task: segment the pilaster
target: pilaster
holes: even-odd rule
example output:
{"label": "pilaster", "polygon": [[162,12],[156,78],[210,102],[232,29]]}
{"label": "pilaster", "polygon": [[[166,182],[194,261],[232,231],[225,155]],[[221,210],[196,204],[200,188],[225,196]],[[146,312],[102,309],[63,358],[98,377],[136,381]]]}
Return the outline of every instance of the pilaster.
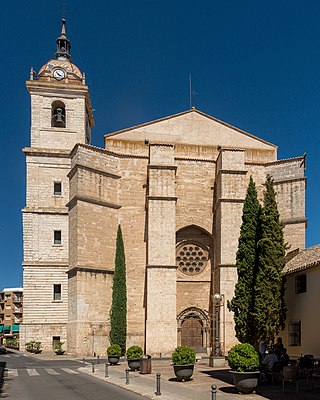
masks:
{"label": "pilaster", "polygon": [[174,146],[166,144],[149,144],[148,186],[147,204],[148,212],[148,244],[147,267],[147,294],[146,333],[146,353],[153,354],[169,355],[176,346],[177,342],[176,301],[176,276],[175,253],[176,217],[175,179],[176,169],[174,162]]}

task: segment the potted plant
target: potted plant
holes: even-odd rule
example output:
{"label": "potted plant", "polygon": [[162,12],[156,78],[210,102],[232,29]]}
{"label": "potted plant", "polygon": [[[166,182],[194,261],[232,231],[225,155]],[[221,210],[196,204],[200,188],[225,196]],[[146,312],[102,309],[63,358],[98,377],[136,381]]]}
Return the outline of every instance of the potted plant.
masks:
{"label": "potted plant", "polygon": [[62,349],[62,344],[63,346],[64,342],[59,341],[54,344],[54,350],[57,355],[63,355],[65,352],[66,351]]}
{"label": "potted plant", "polygon": [[40,354],[42,351],[41,346],[41,342],[37,342],[37,341],[33,343],[33,352],[36,354]]}
{"label": "potted plant", "polygon": [[127,349],[126,355],[128,363],[128,368],[129,366],[130,370],[139,370],[140,368],[140,358],[143,354],[143,351],[141,347],[136,345],[132,346]]}
{"label": "potted plant", "polygon": [[255,390],[257,386],[260,373],[259,369],[260,367],[260,361],[259,354],[253,346],[247,343],[246,343],[236,345],[229,351],[228,356],[228,362],[230,367],[232,371],[234,384],[240,393],[246,394],[250,394]]}
{"label": "potted plant", "polygon": [[26,350],[29,352],[33,352],[33,343],[31,342],[27,342],[25,345]]}
{"label": "potted plant", "polygon": [[107,349],[108,359],[108,363],[112,365],[116,365],[119,361],[121,354],[121,349],[120,345],[116,344],[111,344]]}
{"label": "potted plant", "polygon": [[177,346],[172,354],[173,368],[176,376],[179,381],[183,381],[190,380],[194,370],[194,366],[196,358],[195,352],[193,348],[186,346]]}

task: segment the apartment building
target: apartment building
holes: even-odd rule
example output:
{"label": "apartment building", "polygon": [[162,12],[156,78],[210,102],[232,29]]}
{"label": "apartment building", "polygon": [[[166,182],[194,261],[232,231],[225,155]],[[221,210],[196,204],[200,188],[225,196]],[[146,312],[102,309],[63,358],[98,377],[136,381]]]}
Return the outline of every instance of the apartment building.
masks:
{"label": "apartment building", "polygon": [[7,338],[15,338],[19,337],[20,325],[23,319],[23,288],[5,288],[0,294],[0,341],[3,342]]}

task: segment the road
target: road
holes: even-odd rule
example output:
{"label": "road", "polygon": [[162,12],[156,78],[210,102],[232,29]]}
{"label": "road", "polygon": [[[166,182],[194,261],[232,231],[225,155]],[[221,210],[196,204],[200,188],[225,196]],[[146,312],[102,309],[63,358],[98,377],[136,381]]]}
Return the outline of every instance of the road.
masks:
{"label": "road", "polygon": [[5,380],[2,390],[0,394],[0,398],[16,400],[105,400],[143,400],[145,398],[92,377],[77,370],[83,364],[75,360],[61,360],[61,359],[46,361],[40,360],[30,357],[8,352],[6,355],[0,355],[0,361],[4,361],[7,363],[8,375]]}

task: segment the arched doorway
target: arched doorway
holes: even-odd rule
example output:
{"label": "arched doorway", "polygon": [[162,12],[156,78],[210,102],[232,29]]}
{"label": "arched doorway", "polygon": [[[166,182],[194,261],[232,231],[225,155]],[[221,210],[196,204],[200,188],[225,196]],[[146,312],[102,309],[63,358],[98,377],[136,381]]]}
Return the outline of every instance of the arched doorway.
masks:
{"label": "arched doorway", "polygon": [[195,348],[202,348],[203,346],[202,323],[200,320],[196,319],[187,319],[183,321],[182,320],[181,329],[181,345],[184,346],[189,346]]}
{"label": "arched doorway", "polygon": [[209,344],[210,332],[210,321],[209,316],[207,312],[202,310],[195,307],[191,307],[183,311],[177,316],[178,326],[178,332],[179,344],[183,346],[188,346],[192,347],[197,351],[201,351],[207,349]]}

